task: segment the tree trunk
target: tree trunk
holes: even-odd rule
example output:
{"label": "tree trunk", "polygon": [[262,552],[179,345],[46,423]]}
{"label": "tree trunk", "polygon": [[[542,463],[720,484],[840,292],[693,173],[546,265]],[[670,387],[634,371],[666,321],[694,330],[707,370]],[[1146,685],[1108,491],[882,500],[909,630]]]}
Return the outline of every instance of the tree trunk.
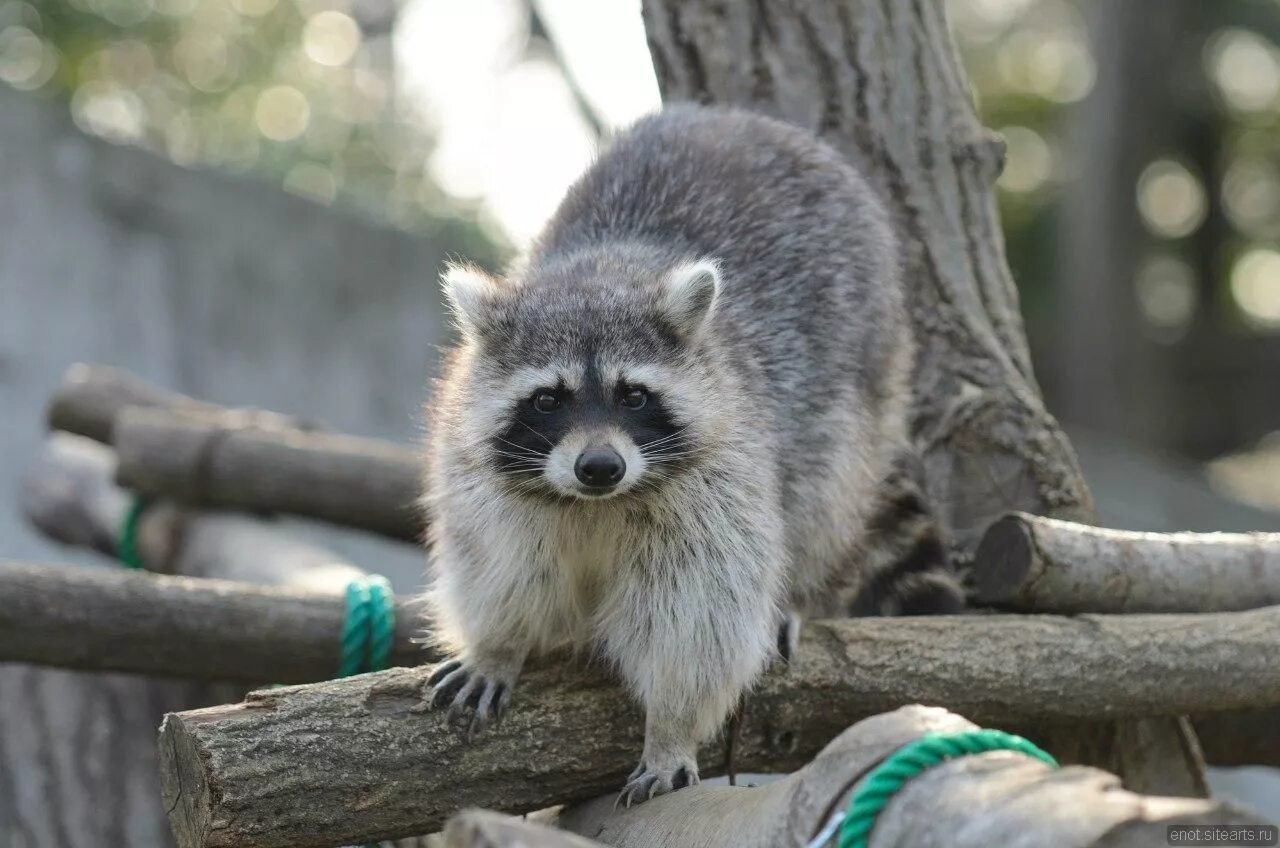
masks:
{"label": "tree trunk", "polygon": [[[914,436],[925,466],[927,488],[947,537],[961,562],[969,559],[983,529],[1001,514],[1017,510],[1087,523],[1094,519],[1093,502],[1066,437],[1045,408],[1036,384],[990,187],[1002,166],[1002,145],[979,125],[939,0],[892,3],[867,0],[764,0],[746,5],[711,0],[644,0],[642,12],[663,97],[742,105],[812,130],[846,155],[872,180],[889,204],[901,233],[912,317],[920,350],[915,376]],[[1067,728],[1054,741],[1055,754],[1119,772],[1133,790],[1171,794],[1204,792],[1203,771],[1194,737],[1186,721],[1164,720],[1123,727],[1098,723]]]}

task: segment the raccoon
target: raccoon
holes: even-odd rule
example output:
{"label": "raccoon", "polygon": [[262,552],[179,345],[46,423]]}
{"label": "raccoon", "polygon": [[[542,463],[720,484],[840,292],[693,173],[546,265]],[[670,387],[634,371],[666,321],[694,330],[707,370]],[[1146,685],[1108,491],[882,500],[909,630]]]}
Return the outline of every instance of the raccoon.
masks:
{"label": "raccoon", "polygon": [[908,379],[913,352],[891,219],[866,182],[838,153],[800,129],[746,111],[683,105],[646,117],[616,138],[572,188],[521,266],[499,279],[466,264],[448,267],[442,284],[460,332],[429,405],[428,492],[432,584],[428,596],[436,637],[454,656],[430,677],[433,704],[449,707],[448,721],[470,738],[501,718],[526,657],[568,646],[584,646],[615,669],[646,709],[644,752],[619,797],[628,804],[698,782],[697,746],[710,738],[795,627],[796,615],[844,615],[850,590],[865,611],[952,612],[962,603],[939,543],[914,547],[898,569],[868,563],[866,539],[878,532],[874,516],[921,511],[909,488],[881,508],[881,490],[907,449]]}

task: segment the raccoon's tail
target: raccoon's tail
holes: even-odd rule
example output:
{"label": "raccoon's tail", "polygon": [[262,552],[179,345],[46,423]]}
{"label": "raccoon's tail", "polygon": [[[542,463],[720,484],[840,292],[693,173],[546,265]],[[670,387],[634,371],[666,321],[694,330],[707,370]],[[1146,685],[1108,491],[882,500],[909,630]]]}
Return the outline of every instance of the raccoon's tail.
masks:
{"label": "raccoon's tail", "polygon": [[965,595],[942,542],[937,522],[928,505],[923,489],[923,468],[915,453],[904,451],[898,455],[891,472],[881,489],[880,500],[868,524],[867,549],[869,577],[854,597],[849,611],[852,616],[888,616],[949,614],[961,612],[965,605]]}

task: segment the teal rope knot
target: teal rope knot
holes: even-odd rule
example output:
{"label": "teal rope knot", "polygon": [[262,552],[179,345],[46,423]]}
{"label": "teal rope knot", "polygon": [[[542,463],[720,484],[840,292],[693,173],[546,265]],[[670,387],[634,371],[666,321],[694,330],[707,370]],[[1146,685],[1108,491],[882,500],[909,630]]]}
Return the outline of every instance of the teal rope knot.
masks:
{"label": "teal rope knot", "polygon": [[141,497],[135,497],[126,511],[115,546],[115,553],[118,560],[127,568],[141,571],[144,567],[137,544],[137,535],[139,522],[143,513],[149,505],[148,501]]}
{"label": "teal rope knot", "polygon": [[866,848],[869,835],[879,814],[887,803],[910,779],[941,762],[962,756],[1000,750],[1010,750],[1032,757],[1055,769],[1059,766],[1052,756],[1022,737],[992,729],[976,729],[946,734],[928,734],[904,745],[876,766],[859,784],[852,796],[839,833],[838,848]]}
{"label": "teal rope knot", "polygon": [[345,677],[365,672],[381,670],[387,668],[394,637],[394,613],[393,596],[389,582],[381,575],[366,575],[352,580],[346,587],[346,613],[340,640],[341,647],[338,677]]}

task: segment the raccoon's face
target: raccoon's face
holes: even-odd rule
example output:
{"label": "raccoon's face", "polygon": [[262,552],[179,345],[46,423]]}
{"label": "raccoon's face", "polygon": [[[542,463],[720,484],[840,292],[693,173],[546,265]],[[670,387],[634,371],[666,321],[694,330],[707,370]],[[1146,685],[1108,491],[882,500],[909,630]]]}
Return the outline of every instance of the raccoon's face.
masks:
{"label": "raccoon's face", "polygon": [[597,500],[654,489],[678,476],[696,460],[706,434],[702,424],[699,370],[688,355],[692,340],[704,325],[716,298],[718,280],[714,264],[704,261],[683,265],[650,281],[620,281],[610,274],[532,285],[497,283],[471,269],[450,269],[445,287],[473,356],[466,412],[473,454],[515,492],[558,498]]}

